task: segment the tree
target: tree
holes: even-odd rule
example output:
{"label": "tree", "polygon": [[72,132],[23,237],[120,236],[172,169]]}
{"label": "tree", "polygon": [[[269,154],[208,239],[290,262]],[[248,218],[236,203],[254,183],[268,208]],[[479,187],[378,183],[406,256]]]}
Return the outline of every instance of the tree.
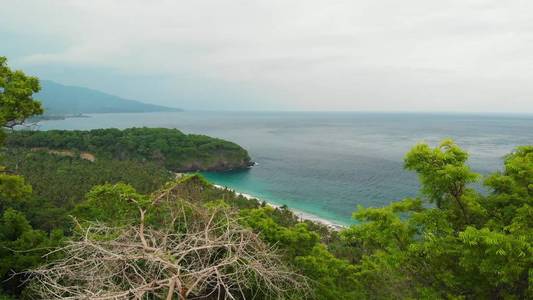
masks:
{"label": "tree", "polygon": [[[40,87],[38,79],[34,77],[27,76],[21,71],[12,71],[7,65],[7,58],[0,56],[0,145],[4,143],[5,134],[4,130],[11,129],[17,125],[23,124],[26,119],[34,115],[42,114],[43,110],[39,101],[33,100],[33,94],[39,91]],[[6,174],[4,167],[0,166],[0,212],[4,209],[6,204],[3,202],[17,201],[27,196],[31,191],[31,187],[27,185],[21,177]]]}
{"label": "tree", "polygon": [[[0,56],[0,127],[11,129],[17,125],[22,125],[26,119],[32,116],[41,114],[43,111],[41,104],[33,98],[33,94],[38,92],[40,88],[39,80],[35,77],[27,76],[21,71],[12,71],[7,65],[7,58]],[[0,143],[3,143],[3,136],[0,136]]]}
{"label": "tree", "polygon": [[[26,183],[22,177],[7,173],[4,167],[0,165],[0,213],[2,217],[0,221],[0,279],[4,288],[8,288],[12,292],[18,292],[24,276],[15,276],[7,277],[11,272],[18,272],[42,262],[41,256],[43,247],[51,246],[51,240],[45,232],[33,230],[24,215],[11,208],[18,206],[29,197],[32,191],[31,186]],[[33,94],[40,90],[38,78],[27,76],[21,71],[12,71],[7,65],[7,59],[0,56],[0,147],[3,143],[5,138],[5,130],[13,128],[24,123],[26,119],[34,115],[42,114],[43,110],[40,103],[33,99]]]}
{"label": "tree", "polygon": [[422,194],[431,205],[422,206],[420,200],[406,199],[382,208],[360,208],[353,216],[360,222],[340,233],[344,241],[360,254],[355,264],[357,269],[357,280],[366,294],[363,298],[415,298],[524,299],[533,297],[532,282],[533,250],[533,184],[533,146],[521,146],[505,158],[505,171],[491,174],[484,182],[492,191],[487,195],[480,194],[468,185],[480,177],[466,166],[468,154],[451,141],[444,141],[435,149],[426,144],[418,144],[406,155],[405,167],[418,173],[422,186]]}
{"label": "tree", "polygon": [[357,267],[342,259],[337,258],[328,251],[325,245],[321,244],[316,244],[310,252],[303,256],[296,256],[294,263],[301,272],[312,279],[311,283],[314,290],[314,299],[363,299],[365,294],[357,277]]}
{"label": "tree", "polygon": [[462,218],[456,222],[469,223],[471,211],[476,209],[478,205],[474,191],[467,185],[474,182],[480,177],[469,169],[466,163],[469,155],[450,140],[445,140],[437,147],[432,149],[426,144],[419,144],[409,151],[405,157],[405,168],[409,170],[416,171],[422,185],[422,193],[433,203],[439,208],[448,209],[459,209]]}
{"label": "tree", "polygon": [[[0,218],[0,279],[5,290],[14,293],[20,290],[28,274],[22,273],[28,269],[44,263],[47,259],[42,256],[58,246],[62,240],[63,236],[61,230],[55,230],[51,234],[38,230],[33,229],[24,215],[16,210],[9,208],[3,214]],[[53,254],[50,258],[56,257]]]}

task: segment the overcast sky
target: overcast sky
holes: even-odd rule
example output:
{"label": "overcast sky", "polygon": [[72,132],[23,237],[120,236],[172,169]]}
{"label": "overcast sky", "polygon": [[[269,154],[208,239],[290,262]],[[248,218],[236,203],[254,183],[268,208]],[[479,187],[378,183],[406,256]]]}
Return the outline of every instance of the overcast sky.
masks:
{"label": "overcast sky", "polygon": [[115,0],[0,0],[0,54],[8,57],[10,65],[42,78],[66,84],[90,87],[128,98],[189,109],[267,110],[329,110],[533,112],[533,1],[497,0],[357,0],[341,1],[243,0],[239,1],[207,0],[178,1]]}

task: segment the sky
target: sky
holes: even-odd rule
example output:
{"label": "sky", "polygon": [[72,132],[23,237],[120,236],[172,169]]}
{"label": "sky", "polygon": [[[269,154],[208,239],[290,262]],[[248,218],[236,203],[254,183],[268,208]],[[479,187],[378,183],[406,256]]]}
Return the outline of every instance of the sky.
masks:
{"label": "sky", "polygon": [[141,101],[194,110],[282,110],[504,112],[533,113],[533,1],[529,0],[351,0],[347,1],[285,0],[152,0],[0,0],[0,55],[8,57],[10,66],[42,78],[65,84],[82,86]]}

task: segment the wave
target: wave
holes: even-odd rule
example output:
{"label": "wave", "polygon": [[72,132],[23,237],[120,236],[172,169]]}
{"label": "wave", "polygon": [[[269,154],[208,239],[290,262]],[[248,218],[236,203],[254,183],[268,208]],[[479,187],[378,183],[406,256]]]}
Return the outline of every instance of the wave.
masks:
{"label": "wave", "polygon": [[[346,228],[346,226],[327,219],[322,218],[313,214],[294,209],[289,208],[289,210],[297,216],[301,221],[306,220],[319,223],[328,227],[331,229],[338,231],[342,229]],[[255,199],[260,201],[264,201],[258,197],[245,193],[239,192],[235,190],[221,185],[213,184],[213,186],[219,189],[223,189],[230,190],[243,197],[250,200]],[[279,208],[282,206],[265,201],[264,202],[269,206],[275,208]]]}

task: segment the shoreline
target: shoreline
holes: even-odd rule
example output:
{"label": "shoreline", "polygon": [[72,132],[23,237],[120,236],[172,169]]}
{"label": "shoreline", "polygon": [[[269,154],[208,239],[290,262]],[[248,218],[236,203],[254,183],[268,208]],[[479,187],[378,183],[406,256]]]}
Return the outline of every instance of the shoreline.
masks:
{"label": "shoreline", "polygon": [[[339,224],[312,214],[295,209],[289,207],[289,210],[301,221],[305,220],[322,224],[333,230],[339,231],[348,227],[345,225]],[[255,197],[249,194],[239,192],[234,189],[217,184],[213,184],[214,187],[220,189],[225,189],[230,190],[243,197],[249,200],[255,199],[260,201],[264,201],[268,206],[275,208],[280,208],[281,206],[263,200],[257,197]]]}

